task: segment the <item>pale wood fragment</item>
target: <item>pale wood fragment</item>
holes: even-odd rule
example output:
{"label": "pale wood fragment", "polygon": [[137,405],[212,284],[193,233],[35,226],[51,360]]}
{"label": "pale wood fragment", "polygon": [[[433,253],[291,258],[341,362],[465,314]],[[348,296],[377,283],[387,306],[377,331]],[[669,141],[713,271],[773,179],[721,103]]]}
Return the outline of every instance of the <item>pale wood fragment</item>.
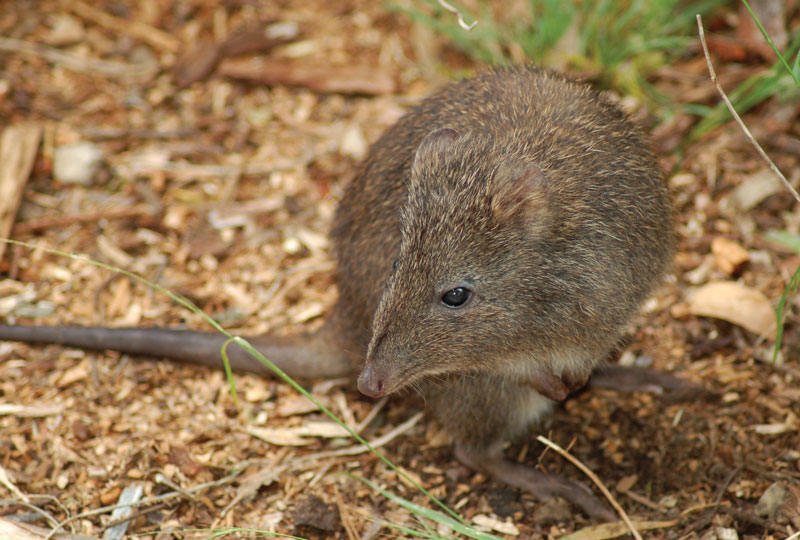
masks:
{"label": "pale wood fragment", "polygon": [[[0,517],[0,538],[11,540],[43,540],[48,537],[50,531],[46,529],[28,524],[14,521]],[[58,533],[52,536],[49,536],[52,540],[97,540],[97,538],[80,534]]]}
{"label": "pale wood fragment", "polygon": [[119,18],[108,14],[82,1],[74,1],[66,4],[74,13],[103,27],[118,33],[128,34],[159,50],[176,53],[181,47],[181,41],[169,33],[139,21]]}
{"label": "pale wood fragment", "polygon": [[[24,188],[32,169],[38,149],[42,131],[41,125],[34,123],[22,123],[6,127],[0,137],[0,238],[8,238],[13,226]],[[1,260],[7,245],[0,242],[0,258]]]}
{"label": "pale wood fragment", "polygon": [[367,66],[353,66],[341,67],[310,65],[303,63],[294,63],[260,57],[248,58],[225,59],[219,64],[218,73],[224,76],[253,83],[269,85],[284,85],[304,87],[319,93],[330,93],[376,95],[392,94],[396,88],[395,82],[392,76]]}

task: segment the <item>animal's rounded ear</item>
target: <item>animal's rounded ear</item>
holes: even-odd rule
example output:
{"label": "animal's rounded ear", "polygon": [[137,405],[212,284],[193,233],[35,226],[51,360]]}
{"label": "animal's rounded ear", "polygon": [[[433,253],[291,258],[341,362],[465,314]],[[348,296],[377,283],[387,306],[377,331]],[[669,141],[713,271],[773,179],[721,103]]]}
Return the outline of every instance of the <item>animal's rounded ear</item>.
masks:
{"label": "animal's rounded ear", "polygon": [[547,203],[547,182],[545,172],[535,163],[523,163],[512,165],[504,164],[499,167],[493,181],[492,212],[495,218],[501,222],[511,220],[520,215],[530,215],[531,211],[540,213],[546,211]]}
{"label": "animal's rounded ear", "polygon": [[430,133],[425,137],[418,147],[414,159],[413,166],[417,167],[420,163],[424,163],[426,160],[435,155],[446,151],[459,136],[458,132],[451,128],[441,128]]}

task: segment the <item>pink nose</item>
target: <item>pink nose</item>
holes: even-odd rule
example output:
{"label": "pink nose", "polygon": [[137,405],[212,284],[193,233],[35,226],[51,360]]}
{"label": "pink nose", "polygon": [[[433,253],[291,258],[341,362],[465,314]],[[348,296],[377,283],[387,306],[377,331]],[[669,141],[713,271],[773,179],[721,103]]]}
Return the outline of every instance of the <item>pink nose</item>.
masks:
{"label": "pink nose", "polygon": [[378,375],[372,365],[367,364],[362,371],[358,379],[357,386],[360,392],[369,397],[376,398],[382,397],[385,393],[385,386],[383,377]]}

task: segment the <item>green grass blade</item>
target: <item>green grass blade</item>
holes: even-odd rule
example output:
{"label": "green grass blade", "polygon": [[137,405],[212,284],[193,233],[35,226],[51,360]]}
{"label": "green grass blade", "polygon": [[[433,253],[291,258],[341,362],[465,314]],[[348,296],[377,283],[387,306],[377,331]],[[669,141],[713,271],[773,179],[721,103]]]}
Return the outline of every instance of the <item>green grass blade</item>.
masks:
{"label": "green grass blade", "polygon": [[229,389],[235,406],[238,408],[239,406],[235,383],[227,352],[227,347],[233,340],[231,337],[224,342],[221,350],[221,354],[223,361],[223,365],[227,380],[229,384]]}
{"label": "green grass blade", "polygon": [[456,523],[467,524],[458,514],[431,494],[364,439],[350,428],[331,411],[317,400],[304,388],[290,377],[277,366],[266,358],[243,338],[231,334],[189,300],[135,273],[82,256],[51,248],[46,248],[26,242],[8,239],[0,237],[0,241],[33,249],[39,249],[45,252],[79,261],[124,275],[139,282],[152,289],[164,294],[177,303],[201,316],[218,331],[226,336],[229,341],[237,344],[271,370],[277,376],[311,401],[326,415],[341,426],[355,439],[362,444],[373,454],[422,493],[426,495],[428,499],[448,513]]}
{"label": "green grass blade", "polygon": [[444,514],[436,511],[416,504],[387,491],[370,481],[362,477],[354,476],[352,477],[364,483],[377,492],[418,516],[423,517],[446,526],[456,532],[477,540],[502,540],[502,539],[489,533],[484,533],[473,528],[462,521],[457,521]]}
{"label": "green grass blade", "polygon": [[776,364],[778,355],[782,346],[784,328],[786,304],[789,297],[795,294],[800,284],[800,266],[798,266],[791,278],[789,284],[784,290],[776,310],[777,328],[776,340],[773,351],[772,362],[774,366]]}
{"label": "green grass blade", "polygon": [[[777,361],[777,357],[782,345],[783,338],[786,306],[789,297],[795,294],[800,284],[800,267],[798,267],[790,279],[789,283],[784,289],[776,309],[777,329],[776,339],[772,359],[773,365]],[[765,238],[782,246],[792,251],[797,254],[800,254],[800,236],[789,233],[786,231],[768,231]]]}
{"label": "green grass blade", "polygon": [[800,87],[800,76],[798,76],[795,70],[790,67],[788,63],[762,25],[760,21],[751,8],[747,0],[742,0],[742,2],[759,29],[761,33],[778,58],[779,60],[794,79],[795,83]]}
{"label": "green grass blade", "polygon": [[784,231],[772,230],[765,233],[765,238],[770,241],[778,244],[792,251],[796,254],[800,254],[800,236]]}

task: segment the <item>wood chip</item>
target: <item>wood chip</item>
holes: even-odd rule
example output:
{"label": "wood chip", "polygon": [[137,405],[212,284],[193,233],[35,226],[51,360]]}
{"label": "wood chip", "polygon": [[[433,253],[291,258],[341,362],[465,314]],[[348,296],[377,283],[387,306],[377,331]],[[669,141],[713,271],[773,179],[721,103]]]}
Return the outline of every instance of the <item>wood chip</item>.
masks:
{"label": "wood chip", "polygon": [[715,237],[711,243],[711,249],[714,256],[716,266],[723,272],[729,275],[733,275],[739,272],[746,263],[750,260],[749,253],[735,241],[722,237]]}
{"label": "wood chip", "polygon": [[28,405],[0,404],[0,416],[6,415],[18,417],[34,418],[41,417],[51,416],[59,414],[63,411],[63,406],[59,405]]}
{"label": "wood chip", "polygon": [[210,75],[216,68],[221,57],[219,46],[215,43],[206,40],[202,40],[191,49],[179,57],[173,67],[172,76],[176,86],[181,89],[188,87],[193,83],[204,79]]}
{"label": "wood chip", "polygon": [[616,490],[620,492],[626,492],[630,490],[636,483],[638,479],[638,475],[635,474],[624,477],[618,482],[616,486]]}
{"label": "wood chip", "polygon": [[[114,509],[111,516],[112,521],[117,521],[129,517],[132,512],[132,507],[128,505],[139,501],[143,494],[143,487],[139,484],[135,484],[124,489],[117,503],[123,505]],[[106,529],[102,540],[121,540],[127,531],[130,521],[126,520]]]}
{"label": "wood chip", "polygon": [[[279,402],[274,412],[274,416],[287,417],[296,415],[300,415],[319,410],[318,406],[304,396],[299,394],[283,397]],[[324,400],[322,396],[314,396],[327,406],[329,402],[326,397]]]}
{"label": "wood chip", "polygon": [[220,63],[218,73],[228,77],[268,85],[284,85],[304,87],[319,93],[330,93],[376,95],[389,94],[395,92],[395,83],[392,77],[369,67],[350,67],[313,66],[305,62],[290,63],[262,58],[247,58],[245,59],[225,59]]}
{"label": "wood chip", "polygon": [[[23,123],[18,125],[13,125],[5,128],[0,137],[0,238],[7,238],[12,229],[15,217],[21,200],[24,187],[30,175],[38,149],[42,131],[41,125],[34,123]],[[7,245],[0,242],[0,258],[1,260]]]}
{"label": "wood chip", "polygon": [[81,534],[74,534],[60,533],[52,534],[50,530],[32,525],[15,521],[0,517],[0,538],[4,538],[12,540],[43,540],[47,539],[54,540],[96,540],[98,538]]}
{"label": "wood chip", "polygon": [[230,57],[269,51],[275,47],[295,40],[300,32],[295,22],[282,22],[271,24],[261,22],[251,28],[243,28],[236,31],[219,46],[222,55]]}
{"label": "wood chip", "polygon": [[90,5],[80,1],[72,1],[67,5],[78,15],[117,33],[130,35],[158,49],[176,53],[181,47],[181,41],[170,34],[152,26],[135,20],[122,19],[108,14]]}
{"label": "wood chip", "polygon": [[513,536],[519,536],[519,529],[510,521],[504,521],[492,516],[488,516],[483,514],[477,514],[472,519],[473,523],[480,529],[487,530],[493,530],[505,534]]}
{"label": "wood chip", "polygon": [[798,430],[800,430],[800,421],[796,415],[790,411],[789,412],[784,422],[768,424],[760,424],[752,426],[755,432],[764,435],[777,435]]}
{"label": "wood chip", "polygon": [[58,379],[55,384],[59,388],[64,388],[76,382],[84,380],[88,378],[90,370],[88,361],[84,361],[77,365],[64,371]]}

